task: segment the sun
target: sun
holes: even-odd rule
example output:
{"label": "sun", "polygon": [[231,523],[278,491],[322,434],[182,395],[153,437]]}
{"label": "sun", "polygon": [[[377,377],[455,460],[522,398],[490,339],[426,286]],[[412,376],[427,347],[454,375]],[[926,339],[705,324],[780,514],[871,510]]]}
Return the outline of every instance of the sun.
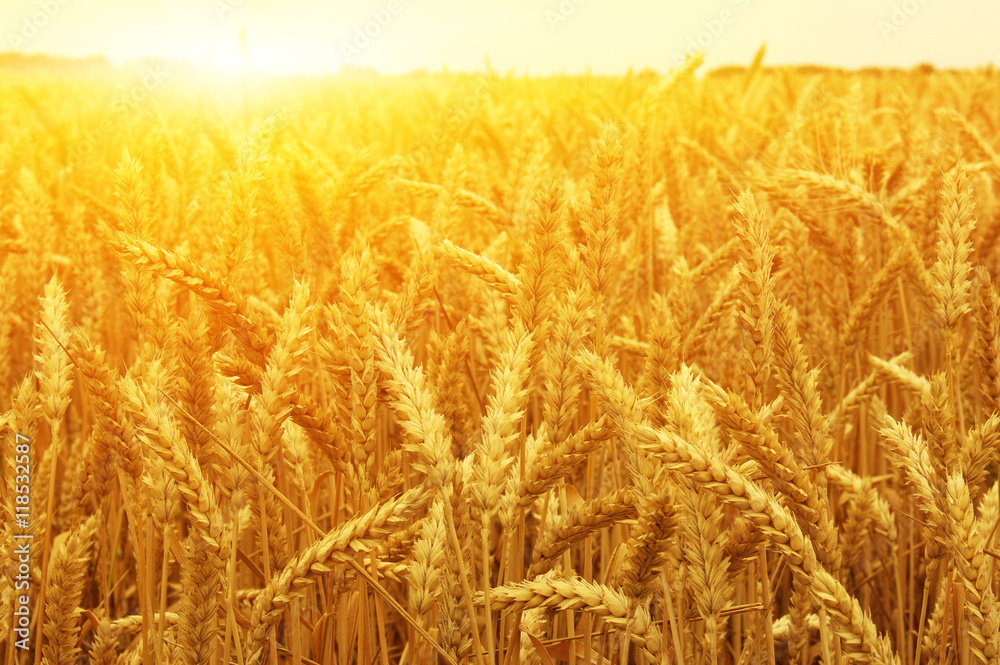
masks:
{"label": "sun", "polygon": [[185,42],[174,42],[173,48],[177,51],[173,54],[165,54],[168,58],[187,61],[200,66],[207,71],[237,73],[249,71],[252,65],[246,31],[241,29],[235,31],[205,31],[196,39],[185,40]]}

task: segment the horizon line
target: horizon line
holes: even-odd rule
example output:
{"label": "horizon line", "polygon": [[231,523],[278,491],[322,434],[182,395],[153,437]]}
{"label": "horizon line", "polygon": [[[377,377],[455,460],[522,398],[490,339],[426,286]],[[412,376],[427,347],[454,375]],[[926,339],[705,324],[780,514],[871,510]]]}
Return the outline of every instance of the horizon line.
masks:
{"label": "horizon line", "polygon": [[[416,68],[405,71],[387,71],[374,66],[343,65],[335,69],[289,71],[269,71],[256,68],[232,69],[213,66],[213,62],[198,64],[186,59],[175,59],[158,55],[142,55],[117,62],[106,55],[97,53],[83,56],[73,56],[55,53],[27,53],[11,50],[0,52],[0,68],[16,65],[66,65],[95,66],[115,70],[125,70],[135,65],[152,64],[166,64],[206,76],[280,78],[321,78],[349,74],[362,74],[392,77],[420,74],[491,74],[506,77],[535,78],[587,76],[610,77],[646,74],[667,75],[677,68],[660,69],[646,65],[631,65],[617,72],[594,72],[592,64],[582,65],[579,71],[518,72],[516,67],[502,72],[491,65],[487,55],[483,67],[474,69],[449,67],[445,62],[438,69]],[[958,72],[991,71],[997,66],[993,61],[962,67],[943,67],[929,61],[921,61],[908,66],[894,65],[890,66],[874,64],[852,67],[813,61],[761,64],[762,69],[778,70],[791,68],[863,73],[875,71],[904,72],[917,70],[927,72]],[[703,74],[750,67],[752,62],[740,63],[715,63],[710,67],[699,68]]]}

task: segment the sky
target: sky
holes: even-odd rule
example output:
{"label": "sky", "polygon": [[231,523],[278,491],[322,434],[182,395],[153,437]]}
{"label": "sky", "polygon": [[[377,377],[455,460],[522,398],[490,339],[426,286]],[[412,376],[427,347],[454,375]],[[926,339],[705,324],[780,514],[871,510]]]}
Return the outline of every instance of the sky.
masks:
{"label": "sky", "polygon": [[762,43],[767,43],[766,64],[820,64],[854,68],[869,66],[910,67],[925,62],[940,67],[975,67],[999,61],[1000,2],[964,0],[711,0],[697,2],[672,0],[1,0],[0,5],[0,51],[71,56],[103,55],[117,64],[149,55],[222,70],[317,74],[354,66],[398,74],[416,69],[463,71],[483,70],[487,59],[495,70],[520,74],[579,73],[623,73],[630,67],[665,72],[681,63],[686,51],[700,49],[706,53],[706,67],[749,63]]}

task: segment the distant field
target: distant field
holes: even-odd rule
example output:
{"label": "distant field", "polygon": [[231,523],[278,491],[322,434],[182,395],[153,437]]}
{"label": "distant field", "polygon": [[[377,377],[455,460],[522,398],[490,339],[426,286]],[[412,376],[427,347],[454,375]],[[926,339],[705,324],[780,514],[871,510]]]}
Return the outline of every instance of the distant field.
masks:
{"label": "distant field", "polygon": [[747,67],[703,73],[695,60],[669,75],[516,77],[502,73],[381,76],[359,70],[330,78],[214,79],[154,61],[118,71],[100,64],[5,64],[0,73],[0,663],[127,664],[651,663],[708,665],[997,662],[1000,645],[997,459],[1000,454],[1000,154],[1000,89],[997,72],[764,68],[759,57]]}

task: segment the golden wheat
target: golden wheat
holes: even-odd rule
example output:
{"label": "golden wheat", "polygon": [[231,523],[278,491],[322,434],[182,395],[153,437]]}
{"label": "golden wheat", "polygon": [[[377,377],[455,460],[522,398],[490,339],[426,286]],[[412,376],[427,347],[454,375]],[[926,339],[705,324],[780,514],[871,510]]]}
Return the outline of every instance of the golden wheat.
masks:
{"label": "golden wheat", "polygon": [[[749,665],[995,663],[1000,656],[998,585],[1000,422],[1000,168],[994,71],[814,71],[763,66],[762,51],[750,66],[697,74],[698,58],[671,74],[538,79],[450,74],[263,83],[231,97],[178,79],[152,92],[155,112],[137,112],[95,141],[78,139],[103,123],[100,97],[58,79],[0,79],[12,130],[0,141],[0,662],[229,664],[626,663]],[[92,88],[112,91],[121,74],[89,73]]]}

